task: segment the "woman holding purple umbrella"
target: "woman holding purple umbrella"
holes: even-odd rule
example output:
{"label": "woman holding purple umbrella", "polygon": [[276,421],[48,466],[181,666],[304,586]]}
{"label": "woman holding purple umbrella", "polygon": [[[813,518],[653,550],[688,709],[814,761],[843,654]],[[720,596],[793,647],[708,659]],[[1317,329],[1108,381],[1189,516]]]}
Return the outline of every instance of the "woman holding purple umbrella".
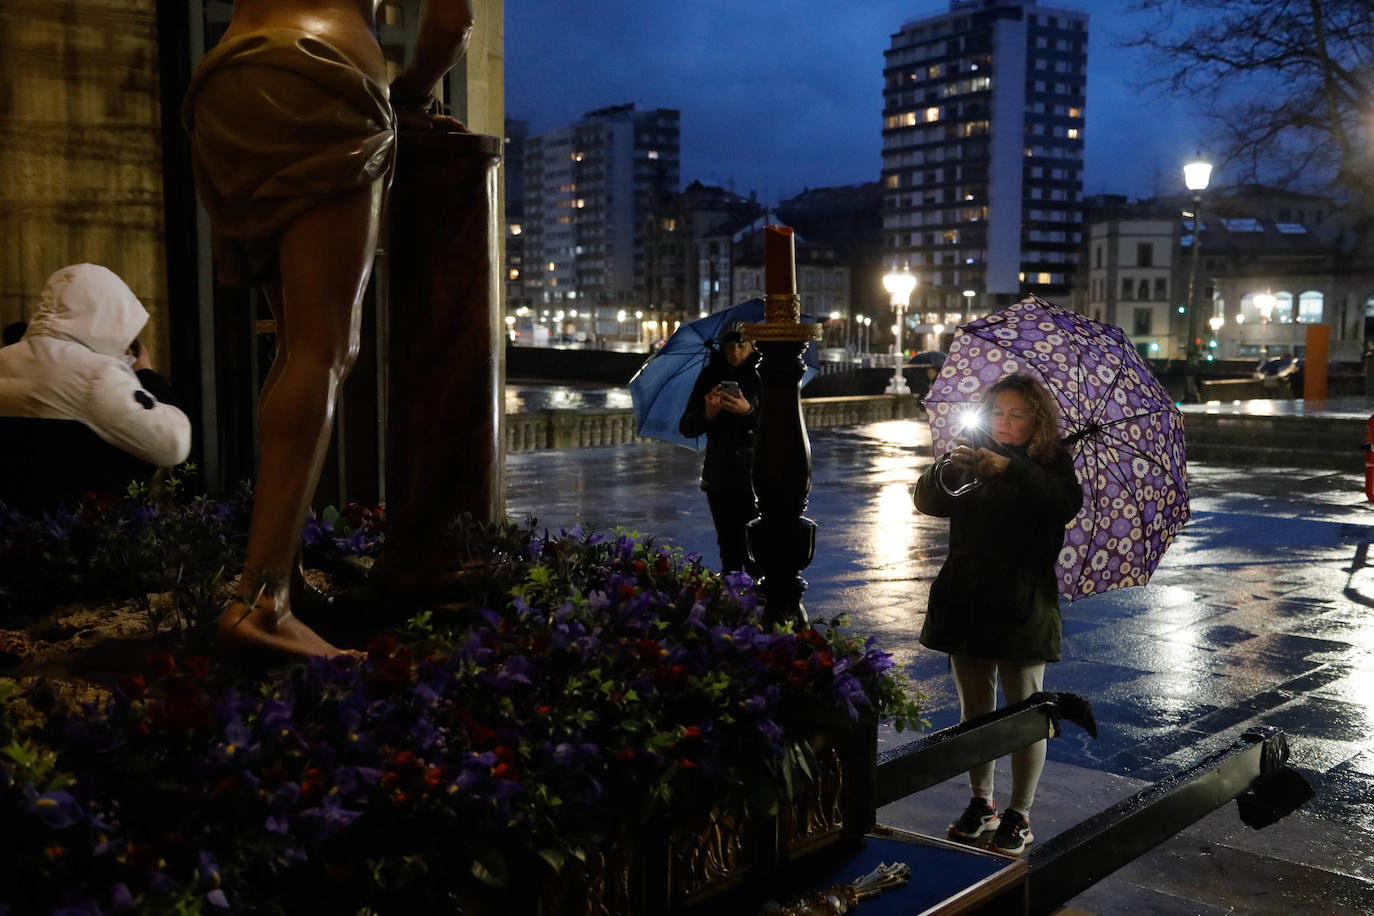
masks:
{"label": "woman holding purple umbrella", "polygon": [[[1045,663],[1060,660],[1061,628],[1056,561],[1064,541],[1065,527],[1080,510],[1083,497],[1072,459],[1059,440],[1056,400],[1031,376],[1014,373],[993,384],[984,398],[986,431],[956,439],[957,446],[921,476],[914,490],[915,507],[924,514],[950,518],[949,554],[931,589],[920,641],[926,647],[949,654],[964,721],[995,711],[998,679],[1010,706],[1042,690]],[[950,838],[980,843],[984,834],[993,833],[987,848],[1018,856],[1032,841],[1029,814],[1046,755],[1045,740],[1011,754],[1012,790],[1008,808],[999,816],[994,797],[994,764],[990,761],[969,771],[972,798],[963,814],[948,828]]]}

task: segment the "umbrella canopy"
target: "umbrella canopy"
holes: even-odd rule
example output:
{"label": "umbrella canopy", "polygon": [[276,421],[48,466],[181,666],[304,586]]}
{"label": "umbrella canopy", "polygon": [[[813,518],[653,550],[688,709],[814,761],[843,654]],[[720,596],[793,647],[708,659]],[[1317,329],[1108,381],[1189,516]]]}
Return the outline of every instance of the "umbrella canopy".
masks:
{"label": "umbrella canopy", "polygon": [[1189,514],[1182,415],[1120,328],[1092,320],[1035,296],[963,326],[949,349],[946,360],[925,401],[935,454],[949,452],[969,410],[978,410],[984,391],[1004,376],[1020,371],[1038,377],[1059,403],[1061,435],[1072,454],[1084,494],[1083,508],[1068,528],[1058,564],[1061,594],[1071,601],[1112,589],[1145,584]]}
{"label": "umbrella canopy", "polygon": [[[698,376],[715,351],[720,336],[735,322],[758,323],[764,321],[764,299],[755,298],[680,326],[657,352],[650,356],[629,383],[635,414],[638,435],[698,449],[704,448],[704,437],[686,438],[678,432],[679,423]],[[803,386],[817,373],[819,364],[816,344],[812,342],[806,346],[805,357],[806,368],[802,378]],[[815,323],[815,317],[803,315],[802,322]]]}

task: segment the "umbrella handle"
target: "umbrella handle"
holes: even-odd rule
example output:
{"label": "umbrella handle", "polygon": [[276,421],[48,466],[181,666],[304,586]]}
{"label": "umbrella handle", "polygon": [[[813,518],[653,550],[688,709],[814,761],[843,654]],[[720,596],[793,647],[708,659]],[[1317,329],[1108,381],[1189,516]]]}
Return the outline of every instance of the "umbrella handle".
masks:
{"label": "umbrella handle", "polygon": [[966,482],[959,486],[951,489],[944,479],[944,471],[951,463],[948,452],[937,460],[935,466],[935,474],[936,482],[944,493],[951,497],[957,497],[965,494],[981,486],[982,480],[972,477]]}

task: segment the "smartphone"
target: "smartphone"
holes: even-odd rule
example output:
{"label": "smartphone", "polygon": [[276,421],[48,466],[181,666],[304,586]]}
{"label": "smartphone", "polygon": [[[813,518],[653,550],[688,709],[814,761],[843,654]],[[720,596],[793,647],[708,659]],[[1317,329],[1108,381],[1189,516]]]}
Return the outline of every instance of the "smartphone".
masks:
{"label": "smartphone", "polygon": [[719,387],[723,393],[739,398],[742,394],[740,386],[737,381],[730,380],[722,381]]}

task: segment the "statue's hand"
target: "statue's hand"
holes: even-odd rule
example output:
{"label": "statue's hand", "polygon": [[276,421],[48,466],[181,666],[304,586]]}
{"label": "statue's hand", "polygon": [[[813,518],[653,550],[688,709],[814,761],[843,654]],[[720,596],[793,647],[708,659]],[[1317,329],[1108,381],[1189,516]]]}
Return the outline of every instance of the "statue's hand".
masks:
{"label": "statue's hand", "polygon": [[433,131],[463,133],[471,133],[470,129],[462,122],[448,115],[418,110],[397,108],[395,112],[398,129],[405,131]]}

